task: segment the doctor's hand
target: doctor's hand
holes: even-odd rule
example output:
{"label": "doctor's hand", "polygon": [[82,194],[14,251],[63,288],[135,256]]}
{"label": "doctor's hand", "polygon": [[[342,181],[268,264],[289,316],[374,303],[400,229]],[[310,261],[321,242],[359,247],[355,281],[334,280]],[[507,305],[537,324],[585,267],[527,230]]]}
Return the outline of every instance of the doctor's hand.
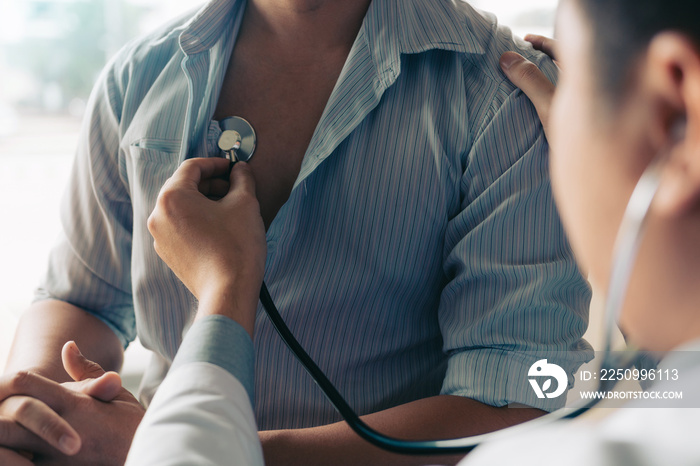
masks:
{"label": "doctor's hand", "polygon": [[[502,69],[511,82],[521,89],[533,103],[543,124],[545,134],[549,137],[548,131],[549,127],[549,113],[553,96],[555,91],[555,87],[536,65],[515,52],[507,52],[501,56],[500,63]],[[529,35],[524,38],[532,44],[534,48],[543,52],[555,60],[554,50],[557,43],[552,39],[536,35]]]}
{"label": "doctor's hand", "polygon": [[238,161],[230,170],[230,161],[220,158],[198,158],[185,161],[165,184],[160,193],[154,210],[148,220],[148,227],[154,238],[154,246],[157,253],[200,302],[198,316],[216,314],[228,316],[236,321],[252,334],[259,293],[263,278],[267,251],[264,225],[256,195],[254,175],[247,164]]}
{"label": "doctor's hand", "polygon": [[97,364],[84,358],[73,341],[64,346],[62,353],[64,368],[74,381],[60,384],[35,373],[23,372],[5,375],[0,380],[0,464],[9,466],[30,464],[41,465],[83,465],[106,464],[120,465],[124,463],[134,433],[145,411],[135,398],[122,387],[119,375],[113,372],[106,372]]}

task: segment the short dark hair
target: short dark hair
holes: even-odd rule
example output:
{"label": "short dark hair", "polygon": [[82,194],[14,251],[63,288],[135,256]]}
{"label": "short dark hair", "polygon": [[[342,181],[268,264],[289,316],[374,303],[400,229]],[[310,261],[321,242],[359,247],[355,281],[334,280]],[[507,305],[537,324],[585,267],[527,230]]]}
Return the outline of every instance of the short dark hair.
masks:
{"label": "short dark hair", "polygon": [[624,91],[633,79],[633,66],[647,48],[655,35],[665,31],[676,31],[688,36],[700,48],[700,0],[575,0],[589,21],[592,35],[591,64],[600,91],[615,102],[622,98]]}

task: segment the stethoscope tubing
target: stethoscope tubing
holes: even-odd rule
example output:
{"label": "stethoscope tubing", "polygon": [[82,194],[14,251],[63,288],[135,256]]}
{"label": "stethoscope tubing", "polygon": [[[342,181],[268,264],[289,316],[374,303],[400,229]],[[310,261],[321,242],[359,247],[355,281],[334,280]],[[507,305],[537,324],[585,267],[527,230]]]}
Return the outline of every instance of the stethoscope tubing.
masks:
{"label": "stethoscope tubing", "polygon": [[[591,400],[574,407],[560,410],[516,426],[492,433],[454,439],[430,440],[404,440],[391,437],[377,431],[366,424],[351,407],[296,339],[280,315],[270,295],[265,283],[263,282],[260,294],[260,300],[273,326],[281,338],[322,391],[328,400],[356,434],[377,447],[396,453],[412,455],[466,454],[484,442],[515,434],[523,430],[565,419],[570,419],[580,416],[599,403],[600,399]],[[628,368],[634,361],[634,357],[628,357],[623,361],[612,361],[611,353],[607,353],[602,367]],[[600,381],[599,389],[610,390],[616,382],[607,382]]]}
{"label": "stethoscope tubing", "polygon": [[[288,347],[353,431],[362,438],[380,448],[396,453],[412,455],[465,454],[485,442],[518,434],[522,431],[565,419],[572,419],[580,416],[601,402],[603,398],[590,400],[571,408],[565,408],[519,425],[492,433],[454,439],[434,440],[403,440],[388,436],[373,429],[360,418],[304,349],[291,332],[279,313],[264,282],[260,292],[260,300],[273,326]],[[607,333],[602,368],[626,369],[633,365],[638,355],[637,351],[629,349],[616,358],[611,350],[613,329],[617,322],[644,231],[649,211],[659,186],[662,162],[660,158],[648,167],[640,179],[630,199],[618,232],[613,253],[613,264],[605,307]],[[598,391],[609,391],[616,385],[617,381],[606,381],[601,379],[598,384]]]}

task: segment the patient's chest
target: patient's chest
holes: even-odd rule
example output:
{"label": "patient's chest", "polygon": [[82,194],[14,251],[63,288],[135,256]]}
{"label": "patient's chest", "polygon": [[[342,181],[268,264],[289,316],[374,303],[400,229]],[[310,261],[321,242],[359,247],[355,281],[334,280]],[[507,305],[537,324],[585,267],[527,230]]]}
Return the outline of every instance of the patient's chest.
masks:
{"label": "patient's chest", "polygon": [[278,211],[288,198],[300,169],[303,158],[338,76],[342,63],[336,66],[329,66],[315,73],[298,73],[284,74],[276,73],[242,59],[237,62],[235,52],[223,85],[214,118],[220,120],[230,116],[239,116],[250,122],[256,132],[257,142],[255,153],[250,163],[256,179],[256,190],[266,228],[270,226]]}

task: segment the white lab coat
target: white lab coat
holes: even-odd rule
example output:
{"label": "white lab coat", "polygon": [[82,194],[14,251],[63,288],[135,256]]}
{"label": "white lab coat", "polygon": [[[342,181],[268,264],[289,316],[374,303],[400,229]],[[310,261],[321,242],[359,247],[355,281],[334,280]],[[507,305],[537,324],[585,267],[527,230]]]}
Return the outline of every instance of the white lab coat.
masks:
{"label": "white lab coat", "polygon": [[[459,466],[498,466],[509,464],[540,466],[552,465],[611,466],[641,465],[646,466],[700,466],[700,409],[694,406],[700,406],[700,345],[696,344],[666,361],[661,367],[683,368],[681,381],[656,384],[654,390],[683,391],[685,408],[668,408],[642,407],[650,403],[636,402],[611,412],[605,419],[596,421],[590,420],[566,421],[531,429],[519,428],[520,433],[481,446],[463,460]],[[250,400],[244,386],[229,372],[219,366],[206,362],[189,362],[171,371],[159,389],[136,434],[126,466],[191,465],[263,465],[263,457]]]}
{"label": "white lab coat", "polygon": [[136,433],[126,464],[128,466],[191,465],[263,465],[263,457],[250,400],[242,384],[231,374],[217,365],[205,362],[192,362],[179,367],[169,373],[156,394],[145,416]]}
{"label": "white lab coat", "polygon": [[666,381],[654,385],[649,390],[683,392],[683,408],[651,407],[653,401],[633,402],[611,411],[605,418],[598,420],[581,420],[561,422],[537,428],[525,433],[481,446],[461,462],[458,466],[498,466],[515,463],[519,466],[545,466],[556,465],[579,466],[700,466],[700,386],[700,344],[696,342],[672,353],[661,365],[661,369],[681,369],[679,381]]}

